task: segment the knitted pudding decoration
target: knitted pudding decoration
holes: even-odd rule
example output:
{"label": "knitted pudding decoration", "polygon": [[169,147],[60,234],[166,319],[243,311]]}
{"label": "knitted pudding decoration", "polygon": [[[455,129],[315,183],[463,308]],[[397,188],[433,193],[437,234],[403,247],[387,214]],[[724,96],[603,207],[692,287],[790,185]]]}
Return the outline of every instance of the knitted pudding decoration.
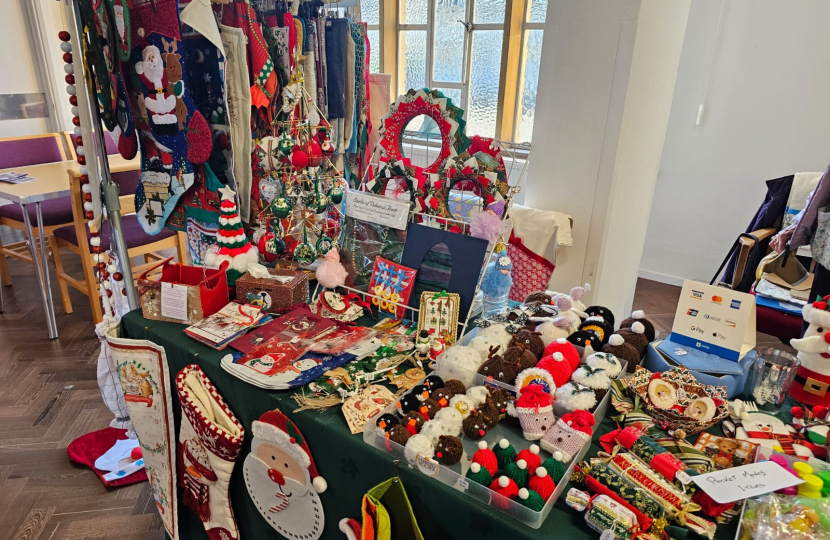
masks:
{"label": "knitted pudding decoration", "polygon": [[613,326],[609,324],[603,319],[600,317],[589,317],[579,326],[579,330],[584,331],[592,332],[596,337],[600,343],[605,344],[610,336],[613,332]]}
{"label": "knitted pudding decoration", "polygon": [[509,464],[515,461],[517,454],[514,448],[506,438],[502,438],[494,448],[493,451],[497,461],[498,468],[503,469]]}
{"label": "knitted pudding decoration", "polygon": [[521,395],[515,404],[513,416],[518,416],[525,439],[533,441],[541,438],[553,425],[555,421],[551,396],[538,385],[532,384],[523,388]]}
{"label": "knitted pudding decoration", "polygon": [[592,434],[591,427],[595,422],[593,415],[583,409],[563,415],[552,429],[547,432],[541,442],[541,447],[556,456],[556,452],[561,453],[563,460],[568,463],[590,439]]}
{"label": "knitted pudding decoration", "polygon": [[478,410],[473,410],[462,423],[462,429],[466,437],[472,440],[478,440],[482,438],[486,435],[487,427],[482,414]]}
{"label": "knitted pudding decoration", "polygon": [[519,489],[515,482],[506,476],[501,476],[494,480],[490,485],[491,490],[507,498],[512,499],[517,498]]}
{"label": "knitted pudding decoration", "polygon": [[478,463],[473,462],[466,474],[467,478],[483,486],[489,486],[492,482],[492,476],[485,468]]}
{"label": "knitted pudding decoration", "polygon": [[442,408],[449,406],[450,400],[454,397],[455,393],[451,390],[445,387],[434,390],[431,394],[430,398],[437,402]]}
{"label": "knitted pudding decoration", "polygon": [[503,359],[512,365],[514,363],[518,365],[517,371],[521,371],[527,369],[536,365],[538,359],[530,350],[525,348],[522,346],[511,346],[504,352]]}
{"label": "knitted pudding decoration", "polygon": [[432,419],[437,412],[441,410],[441,406],[434,399],[429,398],[422,401],[419,406],[418,411],[424,418]]}
{"label": "knitted pudding decoration", "polygon": [[434,420],[443,424],[447,427],[448,434],[458,436],[461,432],[463,419],[460,413],[454,408],[450,407],[447,407],[442,409],[435,415]]}
{"label": "knitted pudding decoration", "polygon": [[532,292],[525,298],[524,303],[527,304],[536,302],[544,304],[551,304],[553,299],[553,295],[546,291],[536,291]]}
{"label": "knitted pudding decoration", "polygon": [[484,362],[477,372],[480,374],[486,376],[507,384],[511,384],[515,379],[518,372],[518,365],[516,362],[510,363],[506,361],[502,356],[497,353],[500,348],[498,345],[494,347],[490,347],[489,351],[488,360]]}
{"label": "knitted pudding decoration", "polygon": [[540,495],[543,501],[547,501],[552,495],[555,489],[555,483],[550,476],[545,468],[540,466],[535,469],[535,473],[529,480],[527,487]]}
{"label": "knitted pudding decoration", "polygon": [[595,368],[585,365],[577,369],[572,376],[572,381],[576,382],[593,390],[596,396],[597,403],[601,401],[611,387],[611,380],[602,368]]}
{"label": "knitted pudding decoration", "polygon": [[513,338],[512,344],[522,346],[530,350],[531,353],[535,356],[537,361],[543,356],[545,345],[539,332],[527,330],[520,330]]}
{"label": "knitted pudding decoration", "polygon": [[[478,441],[478,449],[472,457],[473,464],[477,464],[484,468],[489,474],[491,476],[495,474],[501,465],[500,461],[497,457],[497,455],[493,450],[489,449],[485,441]],[[488,484],[492,480],[488,480]]]}
{"label": "knitted pudding decoration", "polygon": [[549,373],[554,383],[554,387],[559,387],[567,383],[570,379],[574,369],[563,356],[562,353],[557,351],[550,355],[542,358],[535,369],[540,369]]}
{"label": "knitted pudding decoration", "polygon": [[598,402],[596,393],[590,388],[574,381],[570,381],[556,390],[555,397],[557,402],[568,411],[573,412],[581,409],[590,411],[594,409]]}
{"label": "knitted pudding decoration", "polygon": [[537,492],[531,489],[521,488],[518,493],[517,501],[524,506],[536,512],[541,512],[544,507],[546,500]]}
{"label": "knitted pudding decoration", "polygon": [[618,359],[613,354],[601,352],[596,352],[586,358],[586,364],[591,367],[597,369],[604,369],[606,374],[611,378],[616,378],[620,373],[622,369],[622,366]]}
{"label": "knitted pudding decoration", "polygon": [[491,393],[491,397],[499,414],[499,421],[505,418],[508,406],[515,401],[515,396],[505,389],[496,387],[489,387]]}
{"label": "knitted pudding decoration", "polygon": [[453,395],[465,393],[466,389],[465,385],[460,381],[456,379],[452,379],[445,382],[444,388],[452,392]]}
{"label": "knitted pudding decoration", "polygon": [[600,317],[613,328],[615,323],[615,318],[611,310],[603,306],[594,305],[596,306],[590,306],[586,308],[585,313],[590,317]]}
{"label": "knitted pudding decoration", "polygon": [[541,466],[545,469],[550,477],[554,483],[559,483],[564,476],[565,472],[565,468],[563,463],[553,457],[550,457],[543,462]]}
{"label": "knitted pudding decoration", "polygon": [[519,488],[526,487],[529,480],[529,473],[527,463],[523,460],[519,460],[513,463],[509,463],[504,469],[504,475],[511,479]]}
{"label": "knitted pudding decoration", "polygon": [[626,328],[630,328],[634,322],[640,322],[644,327],[644,334],[650,343],[656,339],[656,331],[653,323],[646,318],[644,312],[641,310],[637,310],[632,313],[631,317],[627,318],[621,322],[620,329]]}
{"label": "knitted pudding decoration", "polygon": [[579,366],[581,357],[575,346],[565,338],[560,338],[547,345],[543,351],[543,357],[551,356],[553,354],[557,352],[561,353],[570,366],[572,371]]}
{"label": "knitted pudding decoration", "polygon": [[463,445],[460,439],[456,437],[447,435],[442,435],[439,439],[435,449],[435,456],[440,462],[446,465],[453,465],[459,462],[463,454]]}
{"label": "knitted pudding decoration", "polygon": [[608,343],[602,347],[602,351],[613,355],[622,361],[627,361],[627,372],[632,373],[636,370],[636,367],[640,364],[641,360],[640,354],[634,346],[625,342],[624,338],[618,334],[613,334],[609,339]]}
{"label": "knitted pudding decoration", "polygon": [[407,429],[411,435],[417,434],[420,430],[425,422],[425,418],[418,412],[414,411],[409,411],[404,417],[401,423],[402,426]]}
{"label": "knitted pudding decoration", "polygon": [[529,448],[525,449],[518,453],[515,460],[524,460],[527,464],[529,471],[535,471],[541,464],[541,459],[539,456],[540,447],[533,443]]}
{"label": "knitted pudding decoration", "polygon": [[644,356],[648,348],[649,342],[644,333],[645,329],[641,322],[637,321],[628,329],[620,329],[617,333],[622,336],[626,343],[628,343],[635,347],[642,358]]}
{"label": "knitted pudding decoration", "polygon": [[407,428],[401,425],[394,425],[388,432],[388,439],[404,447],[408,439],[413,435],[407,429]]}

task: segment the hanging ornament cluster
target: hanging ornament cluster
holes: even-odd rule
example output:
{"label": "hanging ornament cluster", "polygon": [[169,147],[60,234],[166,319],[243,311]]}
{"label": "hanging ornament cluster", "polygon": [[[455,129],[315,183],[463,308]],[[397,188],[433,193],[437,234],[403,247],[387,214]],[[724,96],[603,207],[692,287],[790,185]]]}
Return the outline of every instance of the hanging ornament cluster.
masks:
{"label": "hanging ornament cluster", "polygon": [[78,105],[71,39],[70,33],[64,30],[59,32],[60,47],[63,52],[66,89],[71,107],[72,121],[74,128],[73,135],[80,174],[81,197],[83,201],[84,217],[90,232],[89,244],[95,266],[96,275],[99,283],[103,306],[106,314],[115,315],[115,311],[110,301],[114,293],[112,289],[114,280],[115,286],[122,289],[116,293],[122,296],[127,294],[123,284],[124,277],[107,252],[106,246],[102,246],[100,231],[102,223],[101,215],[96,215],[94,211],[93,197],[82,134]]}

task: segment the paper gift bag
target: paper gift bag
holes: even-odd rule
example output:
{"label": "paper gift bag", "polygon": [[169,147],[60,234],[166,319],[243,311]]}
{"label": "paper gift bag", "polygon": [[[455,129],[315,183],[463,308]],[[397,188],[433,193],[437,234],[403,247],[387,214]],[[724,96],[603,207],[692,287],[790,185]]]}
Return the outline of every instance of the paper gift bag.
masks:
{"label": "paper gift bag", "polygon": [[[229,293],[226,274],[228,263],[224,262],[219,269],[189,266],[177,263],[171,263],[171,257],[145,271],[137,280],[139,300],[143,315],[147,319],[188,324],[193,324],[217,312],[229,302]],[[157,281],[149,279],[148,274],[162,266],[161,275]]]}

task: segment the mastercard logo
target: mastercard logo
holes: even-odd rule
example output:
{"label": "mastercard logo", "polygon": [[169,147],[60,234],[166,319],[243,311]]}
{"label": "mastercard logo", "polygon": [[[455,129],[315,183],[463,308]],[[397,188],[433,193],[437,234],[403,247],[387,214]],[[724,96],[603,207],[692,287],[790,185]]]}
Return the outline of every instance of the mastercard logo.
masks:
{"label": "mastercard logo", "polygon": [[713,296],[712,299],[713,302],[717,303],[721,303],[723,299],[722,298],[722,297],[717,296]]}

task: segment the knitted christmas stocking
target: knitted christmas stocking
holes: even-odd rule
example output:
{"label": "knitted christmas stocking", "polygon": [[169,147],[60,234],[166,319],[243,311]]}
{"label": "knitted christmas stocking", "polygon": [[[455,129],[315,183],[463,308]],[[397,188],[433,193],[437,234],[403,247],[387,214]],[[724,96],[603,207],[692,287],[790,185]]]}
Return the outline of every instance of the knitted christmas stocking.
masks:
{"label": "knitted christmas stocking", "polygon": [[192,102],[188,89],[186,62],[181,38],[179,17],[176,0],[157,0],[130,9],[133,72],[137,77],[132,78],[132,90],[140,93],[136,95],[139,113],[146,121],[150,131],[142,134],[142,146],[141,183],[136,193],[135,206],[139,221],[146,232],[153,235],[160,231],[178,199],[193,183],[193,163],[203,163],[209,158],[212,147],[211,133],[207,123]]}
{"label": "knitted christmas stocking", "polygon": [[179,484],[183,489],[183,503],[195,511],[203,523],[210,540],[234,540],[238,538],[238,532],[229,498],[228,489],[235,462],[239,454],[244,436],[244,429],[205,374],[198,365],[192,364],[182,369],[176,377],[176,382],[182,410],[182,416],[178,447],[179,465]]}

